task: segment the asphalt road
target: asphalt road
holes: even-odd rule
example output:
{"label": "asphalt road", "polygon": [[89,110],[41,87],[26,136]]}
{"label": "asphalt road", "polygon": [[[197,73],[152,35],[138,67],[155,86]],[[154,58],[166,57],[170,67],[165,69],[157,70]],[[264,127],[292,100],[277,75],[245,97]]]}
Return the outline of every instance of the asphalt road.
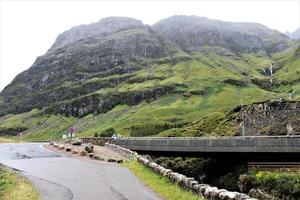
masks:
{"label": "asphalt road", "polygon": [[20,171],[32,181],[40,193],[43,200],[130,200],[153,200],[160,199],[157,195],[141,184],[137,178],[127,169],[116,164],[112,164],[104,162],[84,160],[65,157],[45,149],[42,144],[32,143],[24,144],[0,144],[0,163]]}

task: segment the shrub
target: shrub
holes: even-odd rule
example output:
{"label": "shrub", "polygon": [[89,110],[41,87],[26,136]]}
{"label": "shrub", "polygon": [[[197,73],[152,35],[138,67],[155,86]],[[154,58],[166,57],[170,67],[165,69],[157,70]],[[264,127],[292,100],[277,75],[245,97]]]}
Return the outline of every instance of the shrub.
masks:
{"label": "shrub", "polygon": [[111,137],[115,134],[117,134],[115,129],[113,128],[109,128],[101,132],[99,136],[102,137]]}
{"label": "shrub", "polygon": [[277,190],[280,194],[285,195],[293,195],[295,196],[300,194],[300,173],[294,172],[258,172],[253,175],[253,176],[257,182],[259,186],[260,186],[264,188],[268,191]]}

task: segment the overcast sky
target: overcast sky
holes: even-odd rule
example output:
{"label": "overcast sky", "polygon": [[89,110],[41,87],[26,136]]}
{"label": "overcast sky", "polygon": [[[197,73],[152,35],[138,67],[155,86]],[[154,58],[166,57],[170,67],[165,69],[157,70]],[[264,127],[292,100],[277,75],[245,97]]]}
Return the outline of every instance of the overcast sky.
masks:
{"label": "overcast sky", "polygon": [[54,41],[58,34],[76,25],[95,22],[105,17],[114,16],[124,16],[136,18],[141,20],[146,24],[152,24],[164,18],[174,15],[191,15],[204,16],[209,18],[240,22],[244,21],[261,23],[269,27],[283,32],[288,31],[293,31],[300,27],[300,0],[289,0],[273,1],[269,0],[235,1],[228,1],[224,0],[218,1],[154,1],[84,1],[60,1],[56,0],[48,1],[30,1],[0,0],[0,91],[19,73],[25,70],[31,66],[37,57],[45,53]]}

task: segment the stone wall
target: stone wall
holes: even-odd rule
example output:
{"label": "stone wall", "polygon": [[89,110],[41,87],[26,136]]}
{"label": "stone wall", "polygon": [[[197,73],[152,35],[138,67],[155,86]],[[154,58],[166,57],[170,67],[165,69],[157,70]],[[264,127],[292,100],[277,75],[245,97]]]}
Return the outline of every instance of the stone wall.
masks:
{"label": "stone wall", "polygon": [[199,184],[194,178],[186,177],[185,175],[174,172],[161,166],[156,163],[152,162],[143,156],[142,156],[135,152],[125,148],[119,146],[114,144],[106,143],[105,146],[121,153],[130,157],[136,158],[139,162],[148,167],[156,173],[169,179],[183,188],[187,190],[192,191],[197,194],[206,198],[213,200],[258,200],[245,194],[237,192],[231,192],[224,189],[219,189],[206,184]]}
{"label": "stone wall", "polygon": [[109,137],[87,137],[85,138],[79,138],[83,141],[82,142],[87,144],[89,143],[94,145],[105,146],[105,143],[110,142],[110,143],[114,143],[114,139],[113,139]]}

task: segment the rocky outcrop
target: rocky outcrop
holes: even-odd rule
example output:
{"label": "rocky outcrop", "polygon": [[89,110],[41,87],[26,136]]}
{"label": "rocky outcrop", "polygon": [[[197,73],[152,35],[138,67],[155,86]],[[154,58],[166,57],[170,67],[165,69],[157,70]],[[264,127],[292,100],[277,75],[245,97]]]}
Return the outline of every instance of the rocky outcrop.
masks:
{"label": "rocky outcrop", "polygon": [[82,117],[90,113],[103,113],[107,112],[112,109],[117,105],[126,104],[131,106],[136,105],[144,101],[152,101],[161,96],[172,92],[175,88],[175,86],[161,86],[156,88],[148,90],[137,91],[114,93],[109,93],[104,95],[98,94],[93,94],[69,101],[59,103],[49,107],[45,109],[45,113],[49,113],[64,114],[70,116]]}
{"label": "rocky outcrop", "polygon": [[17,128],[0,128],[0,136],[15,136],[24,131],[28,129],[25,127],[19,127]]}
{"label": "rocky outcrop", "polygon": [[125,30],[137,28],[140,28],[144,26],[142,22],[138,20],[132,18],[122,17],[108,17],[110,18],[105,18],[100,20],[99,22],[90,24],[88,25],[82,25],[74,27],[67,31],[66,31],[59,35],[54,43],[51,48],[56,48],[61,47],[65,45],[69,45],[75,42],[82,40],[84,40],[90,37],[102,37],[119,32]]}
{"label": "rocky outcrop", "polygon": [[246,135],[300,135],[300,102],[294,101],[267,101],[265,102],[257,103],[239,108],[239,115],[237,120],[240,125],[240,132],[242,135],[243,127]]}
{"label": "rocky outcrop", "polygon": [[200,47],[206,46],[216,46],[223,47],[237,53],[244,52],[255,52],[262,50],[268,54],[280,51],[287,48],[291,45],[291,42],[287,36],[277,31],[271,30],[262,25],[254,23],[242,23],[226,22],[218,20],[212,20],[204,17],[190,16],[174,16],[160,21],[153,26],[153,28],[170,41],[175,43],[182,49],[187,52],[199,50]]}

